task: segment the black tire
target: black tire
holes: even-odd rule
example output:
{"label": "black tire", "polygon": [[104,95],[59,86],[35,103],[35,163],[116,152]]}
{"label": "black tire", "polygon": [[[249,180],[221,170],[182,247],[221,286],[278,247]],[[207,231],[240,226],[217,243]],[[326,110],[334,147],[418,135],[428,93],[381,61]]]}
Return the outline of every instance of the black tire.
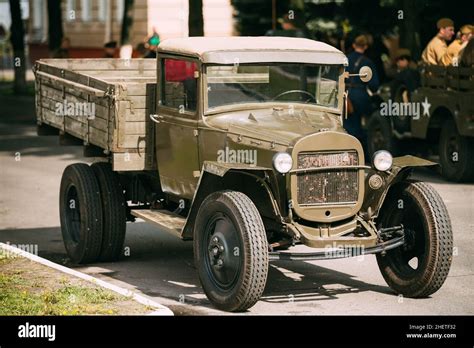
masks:
{"label": "black tire", "polygon": [[469,181],[474,179],[474,163],[473,159],[474,155],[474,139],[462,136],[459,134],[454,120],[450,119],[443,124],[440,137],[439,148],[439,154],[442,171],[442,175],[449,180],[457,182]]}
{"label": "black tire", "polygon": [[381,115],[379,110],[372,114],[368,122],[367,129],[367,144],[368,158],[372,158],[375,152],[379,150],[385,150],[389,151],[392,155],[396,155],[397,151],[397,147],[396,140],[392,135],[392,130],[390,122],[388,118]]}
{"label": "black tire", "polygon": [[126,230],[126,203],[123,192],[123,188],[118,177],[117,173],[113,172],[110,164],[102,162],[98,162],[91,165],[98,181],[101,194],[103,223],[103,230],[102,245],[100,253],[99,260],[105,262],[115,261],[119,259],[122,253]]}
{"label": "black tire", "polygon": [[[265,288],[268,270],[268,244],[264,226],[260,215],[254,203],[244,193],[232,191],[221,191],[209,195],[202,204],[198,212],[194,232],[194,254],[195,262],[203,289],[211,303],[218,308],[227,311],[243,311],[253,306],[259,299]],[[222,265],[218,265],[220,260],[224,261]],[[215,229],[219,225],[219,232]]]}
{"label": "black tire", "polygon": [[[398,248],[388,251],[384,254],[377,254],[378,265],[385,280],[392,289],[403,296],[414,298],[426,297],[437,291],[443,284],[449,272],[453,251],[453,239],[450,219],[445,205],[442,199],[432,186],[420,182],[408,181],[397,184],[389,192],[378,220],[379,224],[383,227],[388,227],[403,224],[405,229],[405,244]],[[413,264],[416,257],[417,263],[416,268]]]}
{"label": "black tire", "polygon": [[92,263],[98,260],[102,243],[102,215],[100,191],[98,182],[93,171],[87,164],[79,163],[67,166],[63,173],[60,188],[60,215],[62,235],[66,250],[69,257],[73,263]]}

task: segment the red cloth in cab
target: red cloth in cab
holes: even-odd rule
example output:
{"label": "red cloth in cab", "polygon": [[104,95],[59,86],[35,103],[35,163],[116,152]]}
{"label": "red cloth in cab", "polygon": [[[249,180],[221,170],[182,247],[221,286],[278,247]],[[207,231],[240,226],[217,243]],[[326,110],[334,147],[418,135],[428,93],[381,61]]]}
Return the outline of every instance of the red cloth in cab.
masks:
{"label": "red cloth in cab", "polygon": [[194,73],[197,69],[197,63],[183,60],[169,59],[165,59],[165,80],[169,82],[181,82],[190,79],[194,79]]}

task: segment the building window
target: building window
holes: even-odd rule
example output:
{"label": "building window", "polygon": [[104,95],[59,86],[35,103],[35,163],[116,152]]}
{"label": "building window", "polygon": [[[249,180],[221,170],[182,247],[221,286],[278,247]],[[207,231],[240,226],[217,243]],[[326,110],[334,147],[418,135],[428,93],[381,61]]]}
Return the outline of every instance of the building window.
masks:
{"label": "building window", "polygon": [[42,29],[43,27],[43,13],[44,1],[42,0],[38,0],[33,3],[33,28],[36,29]]}
{"label": "building window", "polygon": [[89,0],[82,0],[81,3],[81,12],[82,16],[81,16],[83,21],[86,22],[91,20],[91,1]]}
{"label": "building window", "polygon": [[125,4],[125,0],[116,0],[116,17],[118,21],[121,21],[123,19],[123,15]]}
{"label": "building window", "polygon": [[108,1],[112,1],[110,0],[99,0],[98,9],[98,19],[103,22],[106,21],[107,17],[108,7]]}
{"label": "building window", "polygon": [[66,7],[66,21],[74,21],[76,18],[76,4],[75,0],[67,0]]}

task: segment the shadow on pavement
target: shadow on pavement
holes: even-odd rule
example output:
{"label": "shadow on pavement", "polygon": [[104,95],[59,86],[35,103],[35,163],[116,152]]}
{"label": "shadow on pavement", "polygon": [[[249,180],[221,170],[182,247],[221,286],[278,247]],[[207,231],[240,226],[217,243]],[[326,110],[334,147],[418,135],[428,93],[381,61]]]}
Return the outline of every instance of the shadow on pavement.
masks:
{"label": "shadow on pavement", "polygon": [[34,156],[38,157],[67,155],[61,159],[65,160],[75,159],[82,160],[82,146],[59,146],[59,136],[38,136],[36,132],[35,101],[33,96],[0,95],[0,152],[8,152],[13,156],[18,153],[22,156]]}
{"label": "shadow on pavement", "polygon": [[[1,123],[0,126],[0,152],[8,152],[12,156],[18,153],[23,157],[28,156],[44,157],[47,156],[58,156],[58,159],[65,160],[71,160],[76,159],[79,161],[83,161],[83,149],[79,146],[59,146],[59,138],[56,136],[45,136],[41,137],[36,135],[36,127],[24,126],[20,127],[16,126],[10,127],[6,133],[5,128]],[[15,131],[15,135],[11,133]]]}
{"label": "shadow on pavement", "polygon": [[[129,250],[130,256],[123,258],[120,262],[91,264],[86,266],[69,264],[62,242],[60,227],[10,230],[0,231],[0,241],[12,244],[38,244],[39,255],[52,261],[91,274],[106,276],[128,284],[147,295],[153,297],[163,297],[192,306],[196,311],[186,311],[185,314],[198,314],[200,307],[213,308],[203,293],[193,261],[192,243],[182,241],[163,232],[157,230],[142,222],[128,225],[125,247]],[[387,294],[393,293],[388,287],[373,285],[354,279],[353,275],[336,271],[304,262],[286,262],[279,261],[270,264],[267,286],[260,301],[279,304],[291,301],[302,303],[337,299],[342,294],[372,291]]]}

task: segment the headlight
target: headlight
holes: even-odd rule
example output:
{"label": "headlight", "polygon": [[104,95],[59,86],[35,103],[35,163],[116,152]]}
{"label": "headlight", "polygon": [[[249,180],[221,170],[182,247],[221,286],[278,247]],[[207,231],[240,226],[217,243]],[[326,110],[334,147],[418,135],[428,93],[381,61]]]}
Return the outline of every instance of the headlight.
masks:
{"label": "headlight", "polygon": [[276,153],[273,158],[273,165],[276,171],[277,171],[282,174],[288,173],[291,169],[293,164],[292,158],[288,153],[284,152],[279,152],[281,153]]}
{"label": "headlight", "polygon": [[383,150],[382,150],[375,152],[375,153],[373,157],[373,164],[376,169],[380,171],[385,171],[389,170],[392,166],[393,162],[393,158],[391,154],[387,151]]}

